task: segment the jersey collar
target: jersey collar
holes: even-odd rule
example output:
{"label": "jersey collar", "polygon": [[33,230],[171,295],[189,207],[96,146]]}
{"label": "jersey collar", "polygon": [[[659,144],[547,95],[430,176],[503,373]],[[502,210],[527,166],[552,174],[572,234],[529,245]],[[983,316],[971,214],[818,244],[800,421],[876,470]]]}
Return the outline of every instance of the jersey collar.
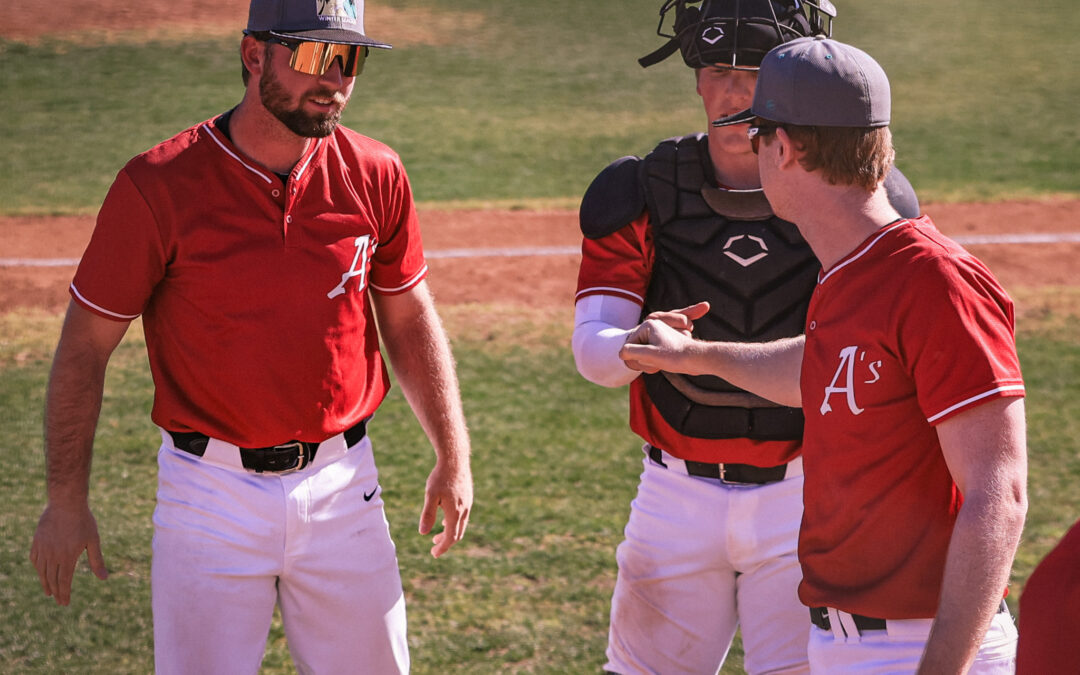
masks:
{"label": "jersey collar", "polygon": [[[213,125],[213,121],[209,120],[201,125],[201,129],[233,160],[268,184],[274,184],[274,174],[259,165],[253,160],[245,156],[233,145],[232,141]],[[325,144],[325,138],[317,138],[306,150],[297,163],[290,175],[296,181],[300,181],[310,167],[317,154]]]}
{"label": "jersey collar", "polygon": [[818,285],[824,284],[827,279],[840,270],[859,259],[864,255],[879,241],[889,233],[904,225],[908,221],[904,219],[899,219],[887,225],[878,232],[872,235],[844,259],[830,269],[827,273],[823,270],[819,271],[818,276]]}

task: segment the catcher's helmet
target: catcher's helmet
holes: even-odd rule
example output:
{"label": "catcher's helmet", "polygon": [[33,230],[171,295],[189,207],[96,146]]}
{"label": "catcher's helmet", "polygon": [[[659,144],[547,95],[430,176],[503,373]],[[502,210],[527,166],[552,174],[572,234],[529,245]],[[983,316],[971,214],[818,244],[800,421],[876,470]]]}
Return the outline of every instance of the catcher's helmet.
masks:
{"label": "catcher's helmet", "polygon": [[[723,64],[734,69],[756,69],[767,52],[778,45],[794,39],[819,35],[831,36],[836,10],[830,0],[665,0],[660,9],[660,20],[657,30],[658,35],[671,39],[656,51],[638,60],[643,67],[654,65],[680,49],[686,65],[694,68]],[[664,32],[666,15],[674,9],[673,33]]]}

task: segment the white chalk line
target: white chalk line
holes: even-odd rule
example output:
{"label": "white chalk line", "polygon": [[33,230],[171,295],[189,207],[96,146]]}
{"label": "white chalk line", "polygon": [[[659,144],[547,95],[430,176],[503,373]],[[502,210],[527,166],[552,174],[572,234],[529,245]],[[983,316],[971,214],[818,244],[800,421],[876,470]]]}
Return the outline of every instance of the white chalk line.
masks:
{"label": "white chalk line", "polygon": [[1027,234],[979,235],[956,236],[950,238],[962,245],[985,245],[1008,244],[1037,244],[1070,243],[1080,242],[1080,233],[1032,233]]}
{"label": "white chalk line", "polygon": [[[432,259],[474,258],[489,257],[530,257],[580,254],[580,246],[553,246],[549,247],[478,248],[445,249],[425,251],[425,258]],[[960,245],[998,245],[1080,243],[1080,233],[1033,233],[1029,234],[965,235],[950,237]],[[77,266],[79,258],[0,258],[0,267],[60,267]]]}

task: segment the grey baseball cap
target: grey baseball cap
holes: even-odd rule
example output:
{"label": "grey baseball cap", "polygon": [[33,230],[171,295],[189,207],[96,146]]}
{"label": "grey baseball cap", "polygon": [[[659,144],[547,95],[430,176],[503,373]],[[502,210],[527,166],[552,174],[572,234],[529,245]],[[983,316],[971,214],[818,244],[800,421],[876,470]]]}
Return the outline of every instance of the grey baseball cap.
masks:
{"label": "grey baseball cap", "polygon": [[890,123],[891,96],[888,78],[879,64],[866,53],[850,45],[822,37],[795,39],[770,50],[761,63],[751,107],[739,113],[716,120],[712,124],[717,127],[749,122],[758,117],[781,123],[806,126],[847,127],[869,128],[886,126]]}
{"label": "grey baseball cap", "polygon": [[276,36],[313,41],[355,45],[388,49],[392,46],[369,37],[364,32],[364,0],[251,0],[246,32],[268,32]]}

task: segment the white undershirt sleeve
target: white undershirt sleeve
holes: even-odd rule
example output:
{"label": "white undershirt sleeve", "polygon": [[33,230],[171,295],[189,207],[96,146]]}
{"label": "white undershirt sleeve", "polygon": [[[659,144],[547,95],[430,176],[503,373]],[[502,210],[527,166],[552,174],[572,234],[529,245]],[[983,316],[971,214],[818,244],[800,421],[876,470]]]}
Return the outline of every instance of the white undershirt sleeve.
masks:
{"label": "white undershirt sleeve", "polygon": [[572,348],[578,372],[589,381],[605,387],[619,387],[629,383],[641,373],[627,367],[618,354],[628,335],[639,323],[641,308],[638,304],[625,298],[608,295],[590,295],[578,300],[575,309],[575,324],[572,340]]}

